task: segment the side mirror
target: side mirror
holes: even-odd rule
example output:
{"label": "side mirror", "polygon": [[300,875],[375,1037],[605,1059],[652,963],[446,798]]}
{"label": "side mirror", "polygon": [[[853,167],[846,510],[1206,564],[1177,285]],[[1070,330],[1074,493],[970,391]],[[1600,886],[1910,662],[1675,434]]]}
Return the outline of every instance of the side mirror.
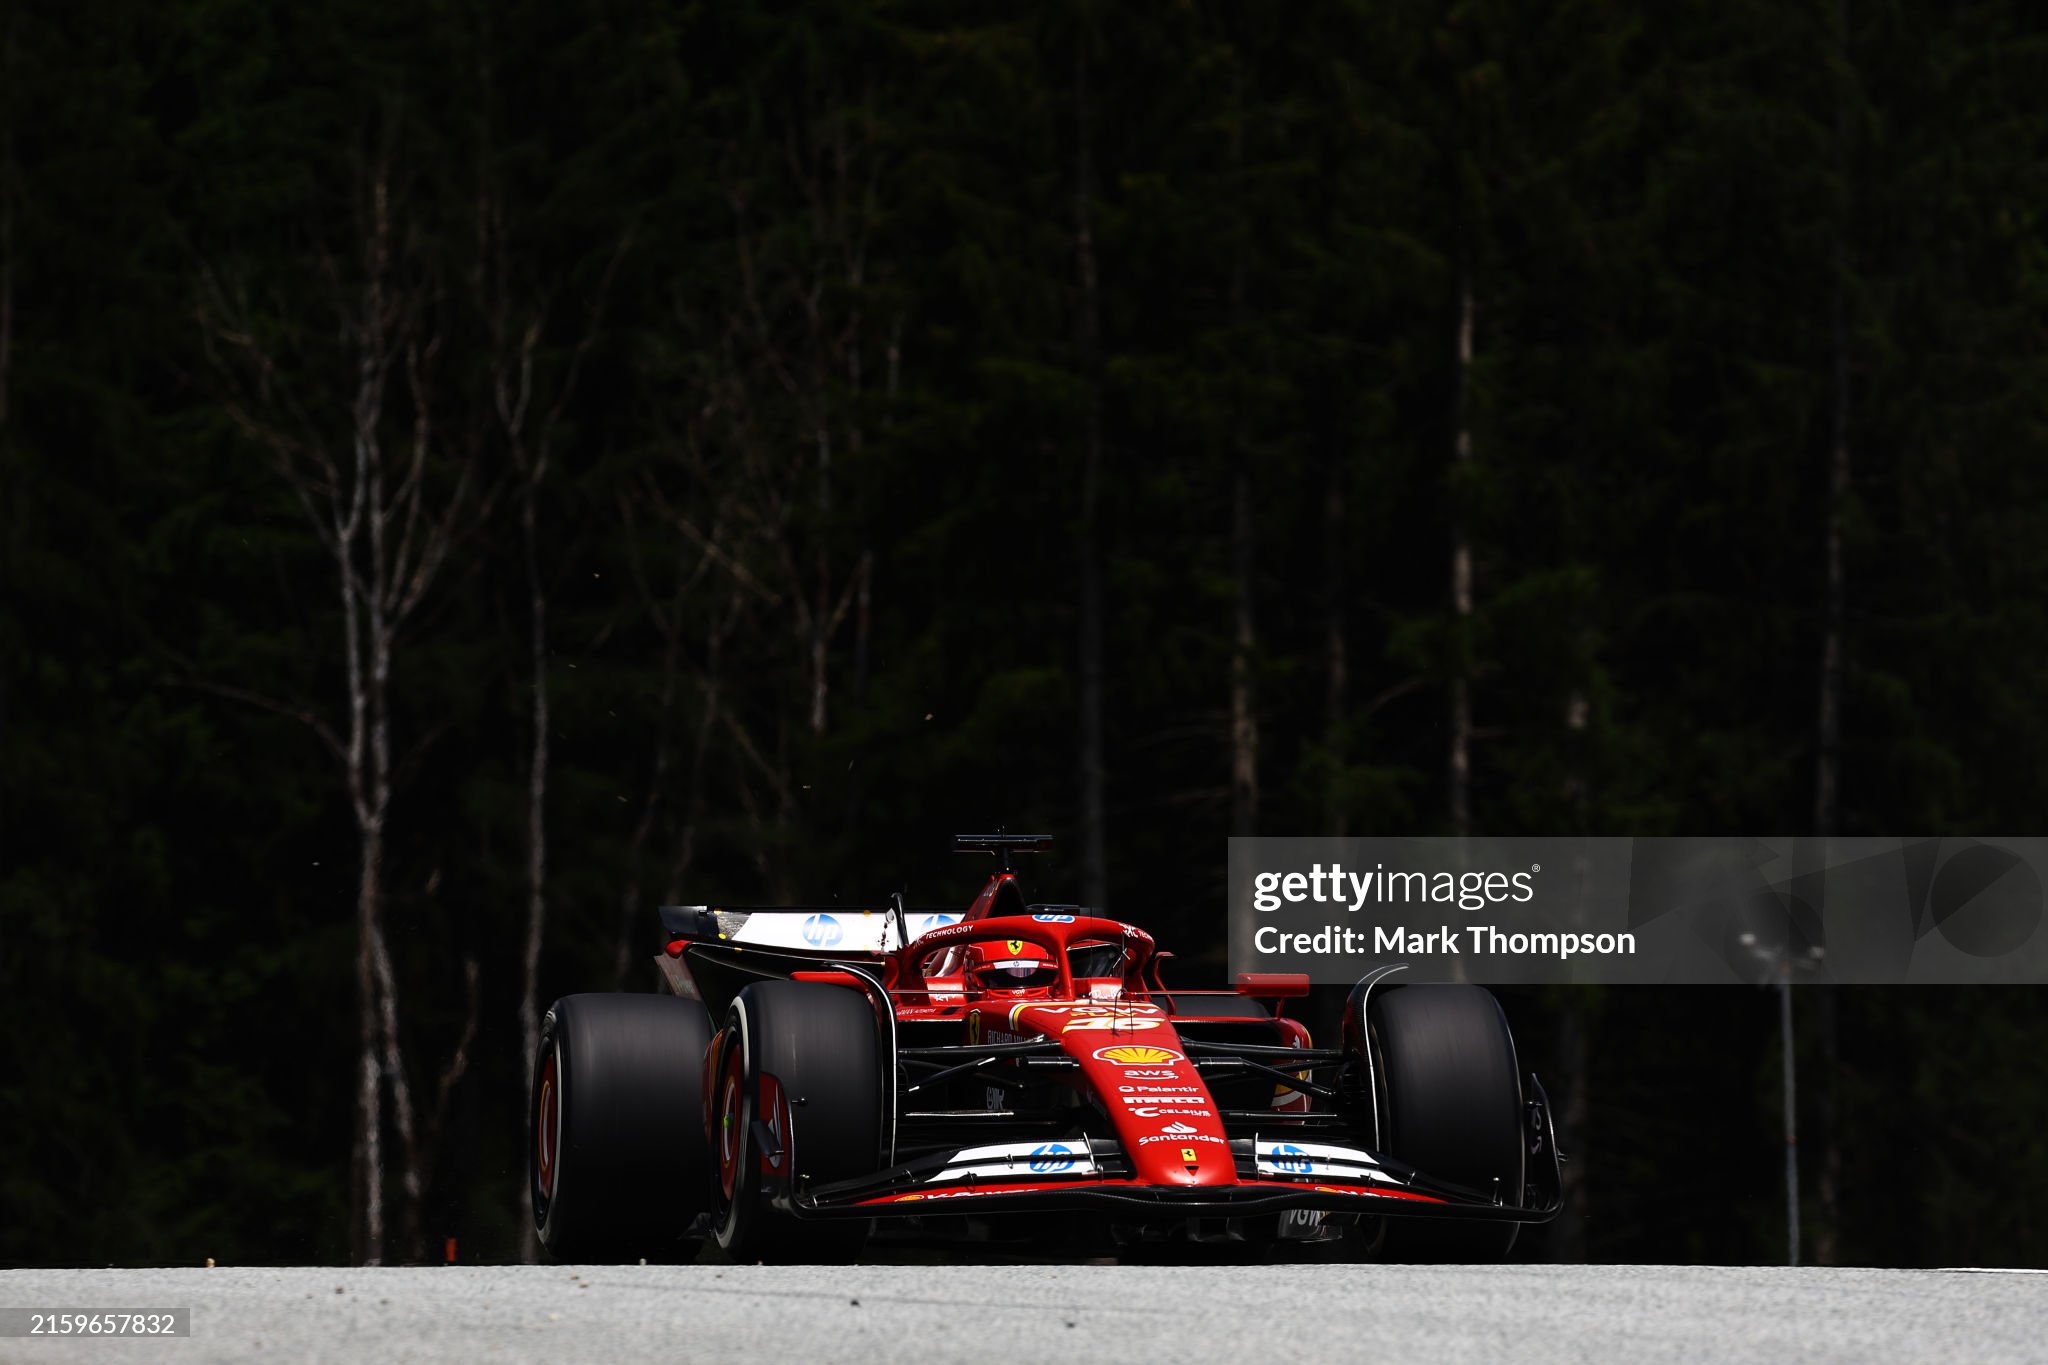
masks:
{"label": "side mirror", "polygon": [[1236,975],[1233,985],[1239,994],[1251,997],[1276,998],[1297,998],[1306,996],[1310,989],[1310,979],[1306,973],[1263,973],[1247,972]]}

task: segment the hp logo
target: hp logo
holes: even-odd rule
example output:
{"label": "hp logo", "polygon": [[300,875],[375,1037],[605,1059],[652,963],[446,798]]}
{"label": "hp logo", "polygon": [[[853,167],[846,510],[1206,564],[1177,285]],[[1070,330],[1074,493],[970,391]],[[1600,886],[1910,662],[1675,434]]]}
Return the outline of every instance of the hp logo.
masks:
{"label": "hp logo", "polygon": [[1300,1175],[1310,1174],[1314,1168],[1310,1157],[1298,1147],[1290,1144],[1281,1144],[1272,1148],[1268,1155],[1270,1162],[1277,1171]]}
{"label": "hp logo", "polygon": [[829,948],[839,943],[843,937],[843,931],[836,917],[825,914],[815,914],[806,919],[802,927],[802,937],[807,944],[815,948]]}
{"label": "hp logo", "polygon": [[1042,1145],[1036,1148],[1031,1155],[1030,1170],[1035,1173],[1064,1173],[1072,1168],[1076,1153],[1068,1146],[1056,1142]]}

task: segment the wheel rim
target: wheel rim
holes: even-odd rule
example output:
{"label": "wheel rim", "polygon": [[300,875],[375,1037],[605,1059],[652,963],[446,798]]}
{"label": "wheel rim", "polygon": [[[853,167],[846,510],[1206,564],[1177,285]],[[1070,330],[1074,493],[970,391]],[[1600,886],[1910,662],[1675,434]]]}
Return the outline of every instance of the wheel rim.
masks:
{"label": "wheel rim", "polygon": [[721,1193],[728,1202],[734,1199],[745,1142],[743,1074],[739,1047],[735,1045],[729,1048],[720,1085],[718,1144],[717,1155]]}
{"label": "wheel rim", "polygon": [[539,1084],[536,1115],[535,1149],[537,1156],[537,1186],[543,1203],[551,1201],[554,1195],[559,1153],[560,1127],[560,1105],[557,1049],[551,1049],[544,1062]]}

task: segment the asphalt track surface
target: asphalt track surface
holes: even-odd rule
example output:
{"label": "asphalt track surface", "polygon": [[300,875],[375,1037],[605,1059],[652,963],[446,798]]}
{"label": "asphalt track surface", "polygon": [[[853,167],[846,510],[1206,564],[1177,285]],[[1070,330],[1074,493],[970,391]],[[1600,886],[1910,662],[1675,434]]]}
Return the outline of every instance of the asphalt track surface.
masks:
{"label": "asphalt track surface", "polygon": [[1957,1271],[1664,1267],[1550,1267],[981,1265],[781,1267],[686,1266],[24,1270],[0,1271],[0,1307],[52,1309],[190,1308],[191,1336],[177,1339],[0,1339],[0,1361],[603,1361],[921,1362],[1047,1361],[1232,1362],[1511,1360],[1521,1365],[1555,1361],[2048,1361],[2048,1275]]}

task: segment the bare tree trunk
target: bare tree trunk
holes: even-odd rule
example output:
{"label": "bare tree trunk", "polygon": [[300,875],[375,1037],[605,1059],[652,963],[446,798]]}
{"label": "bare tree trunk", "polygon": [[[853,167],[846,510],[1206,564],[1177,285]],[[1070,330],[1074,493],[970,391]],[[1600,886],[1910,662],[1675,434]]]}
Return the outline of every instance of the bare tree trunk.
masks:
{"label": "bare tree trunk", "polygon": [[[1844,203],[1832,246],[1832,281],[1830,297],[1831,364],[1831,446],[1825,520],[1825,570],[1822,610],[1822,640],[1817,718],[1817,756],[1815,786],[1815,834],[1832,835],[1838,822],[1840,720],[1844,662],[1845,575],[1843,557],[1843,522],[1851,483],[1850,408],[1850,364],[1846,298],[1847,246],[1847,183],[1840,189]],[[1837,176],[1846,178],[1847,93],[1839,77],[1833,118]],[[1838,61],[1846,63],[1846,0],[1835,0],[1834,13]]]}
{"label": "bare tree trunk", "polygon": [[[494,349],[493,400],[497,422],[520,480],[521,547],[528,604],[532,736],[528,767],[527,856],[527,913],[523,949],[519,1017],[526,1074],[532,1077],[537,1060],[542,1014],[539,1005],[539,972],[547,920],[546,800],[551,756],[550,691],[548,673],[548,592],[539,561],[539,493],[551,469],[552,437],[578,382],[582,363],[599,336],[603,303],[631,241],[630,231],[622,235],[603,274],[591,317],[529,448],[528,417],[534,394],[534,362],[542,333],[542,318],[537,314],[515,344],[510,334],[503,225],[497,221],[487,183],[480,191],[478,218],[489,241],[488,255],[497,275],[494,297],[487,294]],[[530,1261],[538,1255],[537,1235],[529,1222],[522,1227],[521,1259]]]}
{"label": "bare tree trunk", "polygon": [[357,922],[358,1070],[355,1147],[360,1163],[355,1184],[359,1205],[351,1226],[358,1262],[367,1265],[381,1265],[385,1242],[382,1151],[381,1070],[378,1060],[378,1012],[371,946],[372,927],[377,913],[378,880],[370,846],[364,846],[360,863]]}
{"label": "bare tree trunk", "polygon": [[1103,704],[1104,649],[1099,517],[1103,434],[1099,383],[1101,358],[1099,284],[1093,234],[1094,181],[1087,36],[1077,39],[1075,235],[1079,295],[1078,358],[1088,392],[1084,422],[1076,547],[1079,593],[1078,616],[1078,771],[1082,843],[1082,898],[1100,914],[1107,906],[1107,873]]}
{"label": "bare tree trunk", "polygon": [[[802,623],[808,626],[808,662],[811,674],[811,695],[808,722],[812,735],[822,736],[827,728],[829,691],[827,606],[830,593],[830,566],[828,552],[821,536],[816,552],[817,609],[804,613]],[[823,414],[825,384],[821,377],[818,402],[821,412],[816,433],[818,456],[818,478],[817,501],[821,525],[828,519],[832,504],[831,471],[832,457],[830,432]]]}
{"label": "bare tree trunk", "polygon": [[530,656],[533,733],[528,786],[528,911],[522,966],[522,993],[519,1012],[526,1076],[534,1075],[540,1036],[539,969],[547,915],[545,805],[550,753],[549,691],[547,673],[547,600],[538,565],[536,495],[541,470],[536,469],[522,489],[521,525],[530,614]]}
{"label": "bare tree trunk", "polygon": [[[539,971],[547,917],[546,880],[546,795],[550,756],[550,701],[547,668],[547,595],[538,560],[538,489],[547,472],[546,433],[541,436],[541,452],[530,456],[525,444],[525,421],[531,394],[531,377],[540,324],[532,324],[519,345],[516,388],[510,381],[501,359],[494,387],[498,416],[521,479],[520,519],[522,556],[529,611],[529,657],[532,731],[528,765],[527,856],[527,912],[521,964],[521,992],[518,1010],[525,1078],[535,1075],[542,1021],[539,1005]],[[538,1237],[531,1220],[521,1221],[521,1261],[530,1263],[538,1258]],[[501,358],[504,347],[504,299],[500,298],[496,327]]]}
{"label": "bare tree trunk", "polygon": [[1233,480],[1232,503],[1232,558],[1235,593],[1233,647],[1230,674],[1231,788],[1231,834],[1242,836],[1256,835],[1258,824],[1258,727],[1254,701],[1252,673],[1255,638],[1252,595],[1253,539],[1250,475],[1240,460]]}
{"label": "bare tree trunk", "polygon": [[[493,182],[493,123],[488,115],[480,121],[476,218],[478,238],[477,301],[491,328],[493,415],[520,478],[520,526],[523,567],[528,598],[531,719],[527,804],[527,901],[518,1013],[525,1079],[535,1075],[541,1026],[539,967],[546,926],[546,795],[550,757],[547,596],[538,560],[538,490],[548,471],[548,440],[596,329],[577,347],[567,380],[542,427],[537,454],[527,448],[527,420],[533,395],[534,363],[543,324],[537,316],[515,343],[512,338],[506,222]],[[493,82],[488,10],[479,13],[486,32],[476,48],[485,109],[490,107]],[[528,1264],[538,1259],[538,1238],[531,1220],[521,1220],[520,1259]],[[605,275],[600,299],[625,248],[623,241]]]}
{"label": "bare tree trunk", "polygon": [[1344,736],[1349,692],[1345,562],[1346,554],[1345,468],[1342,455],[1333,443],[1327,458],[1325,517],[1325,573],[1326,607],[1324,649],[1326,671],[1324,733],[1331,769],[1324,797],[1323,834],[1332,837],[1345,837],[1349,812],[1342,798],[1343,776],[1348,757]]}
{"label": "bare tree trunk", "polygon": [[[1231,835],[1255,836],[1259,825],[1259,740],[1253,672],[1256,641],[1254,610],[1254,564],[1255,532],[1244,401],[1241,392],[1234,400],[1230,444],[1232,477],[1230,538],[1234,594],[1233,645],[1230,668]],[[1233,180],[1233,197],[1242,214],[1246,111],[1244,70],[1241,62],[1233,66],[1228,160]],[[1246,255],[1248,248],[1241,219],[1238,239],[1233,243],[1229,289],[1230,326],[1240,334],[1245,326],[1247,287]]]}
{"label": "bare tree trunk", "polygon": [[[425,1167],[400,1026],[399,987],[387,941],[385,865],[394,765],[389,721],[397,633],[427,594],[470,512],[471,465],[464,463],[446,505],[437,512],[426,509],[426,469],[435,441],[428,374],[439,343],[419,336],[424,296],[391,289],[401,273],[395,264],[388,158],[380,154],[362,169],[359,225],[361,288],[344,310],[340,328],[355,374],[351,393],[320,395],[321,405],[341,399],[347,410],[347,458],[335,459],[307,405],[288,391],[297,381],[319,385],[320,361],[297,372],[257,342],[241,294],[207,270],[201,276],[209,345],[223,343],[247,356],[242,398],[229,402],[229,416],[267,449],[334,565],[341,604],[348,715],[345,739],[309,706],[289,706],[241,688],[214,684],[213,690],[307,722],[341,766],[359,839],[357,996],[359,1036],[351,1243],[365,1263],[381,1263],[392,1231],[385,1204],[384,1093],[403,1162],[400,1228],[405,1255],[418,1254]],[[401,356],[412,412],[411,454],[395,486],[388,485],[383,440],[388,382]],[[466,1063],[466,1042],[444,1076],[451,1087]],[[478,521],[489,514],[489,497],[473,512]]]}
{"label": "bare tree trunk", "polygon": [[[391,798],[390,688],[397,618],[403,614],[393,580],[390,536],[393,507],[388,500],[382,446],[375,423],[358,431],[358,444],[367,451],[369,581],[362,599],[367,608],[367,640],[369,644],[370,822],[365,841],[366,869],[374,862],[379,913],[371,919],[372,962],[378,978],[382,1043],[393,1116],[404,1160],[402,1175],[404,1247],[408,1257],[419,1255],[423,1190],[419,1139],[399,1025],[398,985],[388,948],[382,913],[383,839]],[[421,350],[415,337],[404,341],[406,372],[412,406],[415,469],[422,463],[431,444],[431,421]],[[375,187],[377,221],[376,252],[380,267],[388,257],[390,235],[386,181],[381,173]],[[382,300],[381,270],[372,293]]]}
{"label": "bare tree trunk", "polygon": [[358,987],[363,1070],[358,1109],[359,1145],[365,1156],[362,1220],[366,1264],[380,1264],[386,1247],[381,1093],[389,1062],[379,1062],[388,1040],[382,1027],[384,996],[376,946],[381,935],[383,819],[371,737],[377,667],[365,667],[364,644],[376,654],[375,630],[363,617],[376,585],[363,583],[358,572],[358,547],[367,523],[372,520],[370,467],[380,456],[377,428],[382,419],[385,385],[390,359],[382,285],[385,206],[381,179],[373,192],[372,227],[365,240],[366,286],[358,340],[358,373],[352,413],[353,483],[345,513],[337,489],[332,542],[342,597],[346,672],[349,698],[348,783],[359,836]]}
{"label": "bare tree trunk", "polygon": [[[1850,196],[1848,152],[1848,16],[1846,0],[1835,0],[1834,16],[1838,69],[1834,114],[1834,147],[1841,202],[1833,243],[1831,298],[1831,445],[1826,516],[1822,641],[1817,723],[1814,832],[1824,839],[1839,830],[1841,714],[1845,664],[1845,576],[1843,532],[1852,477],[1851,416],[1851,360],[1846,298]],[[1815,987],[1813,1004],[1820,1073],[1815,1102],[1820,1154],[1818,1188],[1820,1211],[1814,1238],[1814,1260],[1824,1266],[1838,1263],[1841,1153],[1836,1121],[1835,1089],[1839,1070],[1838,1000],[1831,986]]]}
{"label": "bare tree trunk", "polygon": [[[8,416],[14,309],[14,212],[16,193],[16,176],[13,109],[0,110],[0,124],[4,124],[4,133],[0,133],[0,427],[4,427]],[[9,14],[4,50],[0,52],[0,88],[11,88],[15,69],[17,16],[16,11]]]}
{"label": "bare tree trunk", "polygon": [[1453,831],[1460,836],[1471,834],[1472,827],[1470,791],[1472,726],[1468,651],[1470,623],[1473,612],[1473,569],[1471,540],[1463,512],[1456,504],[1463,495],[1461,473],[1474,457],[1470,414],[1476,304],[1470,264],[1460,268],[1457,342],[1457,406],[1453,456],[1453,489],[1451,582],[1454,618],[1450,743],[1448,763],[1448,798]]}

